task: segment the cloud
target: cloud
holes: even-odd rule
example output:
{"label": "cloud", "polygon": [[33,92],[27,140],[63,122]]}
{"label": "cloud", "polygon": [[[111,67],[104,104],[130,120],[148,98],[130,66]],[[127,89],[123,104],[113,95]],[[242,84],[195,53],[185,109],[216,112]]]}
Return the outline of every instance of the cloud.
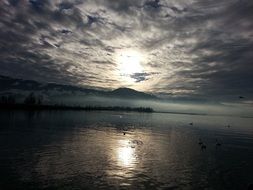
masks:
{"label": "cloud", "polygon": [[139,83],[140,82],[148,80],[150,76],[151,77],[153,75],[159,74],[157,73],[152,72],[150,73],[142,72],[140,73],[134,73],[130,75],[131,78],[135,80],[135,82]]}
{"label": "cloud", "polygon": [[[253,80],[252,76],[253,70],[252,60],[253,56],[252,50],[253,46],[253,15],[252,10],[253,2],[249,0],[218,1],[186,0],[138,0],[134,1],[128,0],[76,0],[72,1],[62,0],[5,0],[0,2],[0,74],[16,77],[38,80],[48,82],[56,82],[84,86],[92,88],[103,88],[108,89],[126,86],[171,97],[185,97],[213,100],[228,99],[232,100],[239,95],[243,95],[253,99]],[[130,80],[120,77],[117,60],[115,58],[118,51],[123,51],[131,49],[139,50],[145,58],[142,62],[143,72],[134,73],[129,75]]]}
{"label": "cloud", "polygon": [[161,7],[160,0],[154,0],[150,1],[146,1],[144,5],[145,6],[149,8],[158,9]]}

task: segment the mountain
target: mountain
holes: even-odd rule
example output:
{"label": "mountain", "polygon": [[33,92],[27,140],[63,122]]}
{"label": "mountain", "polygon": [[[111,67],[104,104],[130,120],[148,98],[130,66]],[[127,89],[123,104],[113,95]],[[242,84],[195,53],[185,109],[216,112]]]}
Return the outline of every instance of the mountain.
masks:
{"label": "mountain", "polygon": [[94,96],[111,98],[132,99],[157,99],[157,97],[146,93],[137,91],[129,88],[121,88],[111,91],[96,90],[69,85],[66,85],[54,83],[41,83],[36,81],[30,80],[16,79],[5,76],[0,76],[0,95],[4,95],[13,94],[20,97],[25,96],[31,92],[42,95],[47,98],[61,96],[83,96],[81,97],[90,96]]}
{"label": "mountain", "polygon": [[36,81],[31,80],[15,79],[8,77],[4,76],[0,76],[0,92],[14,90],[33,91],[49,91],[56,90],[60,92],[67,91],[71,92],[75,92],[79,91],[85,93],[96,93],[100,92],[98,90],[88,89],[83,88],[69,85],[65,85],[54,83],[40,83]]}
{"label": "mountain", "polygon": [[115,90],[114,90],[108,93],[112,96],[124,98],[128,98],[143,99],[156,99],[157,97],[153,95],[142,92],[137,91],[129,88],[119,88]]}

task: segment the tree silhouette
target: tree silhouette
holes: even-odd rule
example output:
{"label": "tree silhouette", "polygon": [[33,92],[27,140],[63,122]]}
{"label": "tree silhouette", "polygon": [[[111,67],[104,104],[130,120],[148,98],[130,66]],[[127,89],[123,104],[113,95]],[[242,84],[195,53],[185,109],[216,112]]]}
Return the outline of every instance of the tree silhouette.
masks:
{"label": "tree silhouette", "polygon": [[32,92],[25,98],[24,103],[24,104],[31,105],[35,105],[36,103],[36,98],[33,92]]}
{"label": "tree silhouette", "polygon": [[40,105],[41,105],[43,100],[43,96],[41,95],[37,97],[37,104]]}
{"label": "tree silhouette", "polygon": [[0,100],[0,103],[3,104],[15,104],[16,102],[15,97],[12,95],[8,95],[10,96],[2,96]]}

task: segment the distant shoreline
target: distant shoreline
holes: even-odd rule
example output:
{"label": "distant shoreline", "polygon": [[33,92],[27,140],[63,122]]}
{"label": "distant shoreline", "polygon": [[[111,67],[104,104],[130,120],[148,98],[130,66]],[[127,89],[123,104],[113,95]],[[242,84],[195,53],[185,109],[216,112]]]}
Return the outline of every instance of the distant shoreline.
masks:
{"label": "distant shoreline", "polygon": [[197,113],[183,112],[179,112],[165,111],[154,111],[154,113],[158,113],[173,114],[177,114],[192,115],[204,115],[202,116],[207,115],[209,114],[204,113]]}
{"label": "distant shoreline", "polygon": [[[150,113],[159,113],[163,114],[188,115],[210,116],[223,116],[234,117],[234,115],[221,115],[202,113],[181,112],[165,111],[156,111],[149,107],[131,107],[111,106],[83,106],[85,107],[80,106],[76,106],[58,105],[59,104],[53,105],[42,105],[34,104],[36,105],[16,104],[1,104],[0,102],[0,111],[51,111],[115,111],[129,112]],[[236,117],[245,118],[253,118],[253,116],[238,116]]]}
{"label": "distant shoreline", "polygon": [[113,106],[75,106],[61,105],[55,104],[57,105],[40,105],[34,104],[36,105],[16,104],[0,104],[0,110],[15,110],[34,111],[119,111],[136,112],[155,113],[173,114],[177,114],[196,115],[208,115],[206,114],[192,113],[182,112],[178,112],[160,111],[156,111],[149,107],[133,107]]}
{"label": "distant shoreline", "polygon": [[17,104],[0,104],[0,110],[16,110],[35,111],[58,111],[62,110],[77,111],[121,111],[134,112],[138,112],[153,113],[154,111],[152,108],[148,107],[130,107],[112,106],[105,106],[107,107],[99,106],[87,106],[83,107],[81,106],[77,106],[57,105],[40,105],[34,104],[36,105]]}

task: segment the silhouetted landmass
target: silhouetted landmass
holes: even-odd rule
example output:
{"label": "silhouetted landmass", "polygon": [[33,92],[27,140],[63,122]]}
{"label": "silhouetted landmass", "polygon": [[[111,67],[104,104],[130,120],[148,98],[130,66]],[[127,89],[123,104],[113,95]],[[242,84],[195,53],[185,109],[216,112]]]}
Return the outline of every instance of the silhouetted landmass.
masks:
{"label": "silhouetted landmass", "polygon": [[78,86],[68,85],[64,84],[50,83],[41,83],[36,81],[30,80],[16,79],[9,77],[0,75],[0,94],[9,93],[15,93],[20,95],[24,95],[24,91],[26,95],[26,93],[33,92],[39,94],[43,94],[48,96],[52,96],[56,93],[63,94],[67,94],[87,96],[95,96],[111,98],[131,99],[152,100],[157,100],[158,98],[154,95],[138,91],[128,88],[119,88],[111,91],[111,90],[108,91],[91,89]]}
{"label": "silhouetted landmass", "polygon": [[24,100],[24,104],[29,105],[41,105],[42,103],[43,97],[41,96],[35,96],[35,95],[33,92],[29,94]]}
{"label": "silhouetted landmass", "polygon": [[100,106],[84,106],[86,107],[79,106],[75,106],[59,105],[55,105],[29,104],[0,104],[0,109],[3,110],[29,110],[33,111],[46,110],[78,110],[83,111],[81,110],[88,111],[118,111],[137,112],[149,112],[149,113],[153,112],[153,109],[148,107],[131,107],[111,106],[106,107]]}
{"label": "silhouetted landmass", "polygon": [[79,106],[59,105],[60,104],[48,105],[42,104],[43,97],[41,96],[37,96],[32,92],[24,99],[23,103],[16,103],[15,97],[11,95],[7,96],[4,96],[0,97],[0,109],[3,110],[54,110],[80,110],[91,111],[96,110],[101,111],[99,110],[110,111],[126,111],[145,112],[153,112],[153,109],[148,107],[132,107],[112,106],[105,106],[107,107],[99,106],[88,106],[82,107],[84,106]]}
{"label": "silhouetted landmass", "polygon": [[119,97],[124,98],[128,99],[126,98],[141,99],[156,99],[158,98],[153,95],[144,93],[145,92],[141,92],[128,88],[119,88],[110,92],[108,92],[108,96],[109,95],[112,97]]}
{"label": "silhouetted landmass", "polygon": [[162,113],[175,114],[180,114],[193,115],[208,115],[205,113],[198,113],[184,112],[179,112],[165,111],[156,111],[156,113]]}
{"label": "silhouetted landmass", "polygon": [[0,99],[0,104],[5,104],[3,105],[8,104],[15,104],[16,102],[15,97],[11,95],[7,96],[2,96]]}

